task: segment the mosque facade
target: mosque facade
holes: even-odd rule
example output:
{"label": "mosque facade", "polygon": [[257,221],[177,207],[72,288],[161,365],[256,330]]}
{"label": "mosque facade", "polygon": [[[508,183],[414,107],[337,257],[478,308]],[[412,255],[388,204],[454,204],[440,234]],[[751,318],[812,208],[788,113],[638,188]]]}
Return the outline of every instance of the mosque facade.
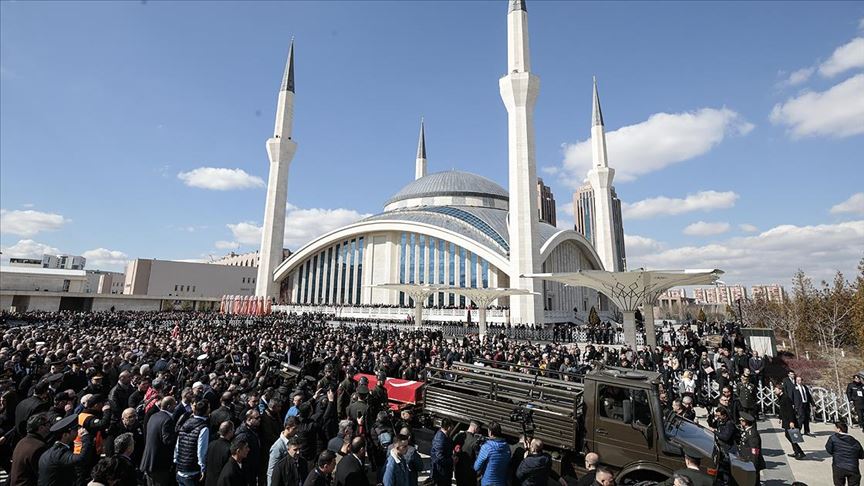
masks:
{"label": "mosque facade", "polygon": [[[618,269],[618,232],[613,230],[611,183],[615,171],[607,165],[602,120],[598,125],[599,101],[595,86],[593,138],[595,165],[588,179],[596,184],[595,192],[598,219],[593,243],[573,229],[560,229],[541,220],[534,148],[533,108],[539,88],[539,78],[530,71],[530,52],[528,46],[527,9],[523,0],[508,1],[508,74],[499,80],[501,95],[508,112],[508,190],[480,175],[458,170],[427,173],[425,129],[421,123],[415,166],[415,178],[385,201],[382,212],[317,237],[294,252],[286,261],[266,257],[284,236],[284,216],[273,210],[286,202],[287,167],[297,144],[290,137],[294,90],[293,46],[278,99],[276,135],[267,142],[271,161],[257,293],[287,304],[414,306],[410,296],[394,290],[376,288],[380,283],[433,284],[479,288],[518,288],[534,291],[533,295],[503,298],[494,304],[509,307],[511,322],[530,324],[549,322],[552,314],[560,317],[555,320],[585,320],[592,305],[603,311],[606,305],[595,290],[520,277],[525,274],[547,272],[571,272],[583,269]],[[458,307],[471,304],[463,296],[442,292],[431,295],[425,305],[432,307]]]}

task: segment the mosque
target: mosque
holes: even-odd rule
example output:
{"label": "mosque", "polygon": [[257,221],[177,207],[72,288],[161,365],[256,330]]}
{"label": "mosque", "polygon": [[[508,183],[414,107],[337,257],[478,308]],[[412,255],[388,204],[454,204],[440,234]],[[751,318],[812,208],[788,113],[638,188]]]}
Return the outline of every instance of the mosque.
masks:
{"label": "mosque", "polygon": [[[623,270],[623,234],[620,230],[620,209],[612,185],[614,170],[608,166],[603,120],[596,83],[594,87],[592,135],[593,167],[587,176],[592,188],[592,242],[573,229],[561,229],[539,220],[533,115],[540,79],[531,71],[526,1],[508,0],[508,73],[499,80],[500,93],[508,113],[508,189],[482,176],[465,171],[427,172],[426,140],[422,121],[415,163],[415,179],[385,201],[382,212],[313,239],[282,261],[289,166],[298,145],[292,138],[294,87],[294,56],[292,43],[278,99],[274,135],[266,143],[270,166],[256,294],[288,304],[326,304],[338,306],[375,304],[413,307],[410,296],[395,290],[376,288],[379,284],[439,284],[461,287],[526,289],[534,294],[501,298],[496,304],[509,307],[511,323],[538,324],[551,321],[586,320],[591,307],[608,311],[608,302],[595,290],[521,277],[538,272],[571,272],[583,269]],[[441,292],[429,296],[426,306],[467,306],[464,296]]]}

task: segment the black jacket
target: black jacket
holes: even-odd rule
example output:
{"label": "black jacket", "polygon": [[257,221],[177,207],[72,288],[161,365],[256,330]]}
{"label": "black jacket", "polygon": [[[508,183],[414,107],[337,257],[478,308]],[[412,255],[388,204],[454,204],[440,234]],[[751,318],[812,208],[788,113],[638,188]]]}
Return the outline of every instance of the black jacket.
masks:
{"label": "black jacket", "polygon": [[276,463],[271,478],[271,486],[296,486],[301,484],[305,479],[308,474],[308,464],[304,458],[299,454],[293,458],[287,454]]}
{"label": "black jacket", "polygon": [[173,464],[173,452],[176,440],[175,428],[172,415],[164,411],[159,411],[150,418],[147,424],[144,452],[143,451],[140,469],[144,472],[148,472],[164,470],[169,470]]}
{"label": "black jacket", "polygon": [[353,454],[349,454],[342,459],[337,465],[334,476],[336,486],[370,486],[365,469],[359,460]]}
{"label": "black jacket", "polygon": [[216,486],[219,479],[220,475],[217,471],[221,472],[226,464],[231,460],[230,449],[230,442],[221,437],[209,442],[206,457],[206,471],[208,472],[205,476],[205,486]]}
{"label": "black jacket", "polygon": [[327,475],[322,472],[316,467],[308,474],[302,486],[330,486],[331,478]]}
{"label": "black jacket", "polygon": [[82,454],[78,455],[73,454],[71,447],[58,441],[41,456],[39,462],[39,469],[38,486],[67,486],[74,483],[76,476],[76,466],[87,460],[88,453],[93,446],[92,434],[87,434],[82,439]]}
{"label": "black jacket", "polygon": [[546,486],[550,477],[552,460],[548,454],[530,454],[523,459],[519,465],[516,472],[516,476],[522,486]]}
{"label": "black jacket", "polygon": [[238,463],[232,458],[224,465],[215,482],[213,483],[217,486],[243,486],[247,484],[245,473]]}
{"label": "black jacket", "polygon": [[835,433],[829,437],[826,446],[826,450],[833,458],[833,466],[839,469],[859,473],[859,461],[864,458],[864,450],[859,442],[853,436],[846,434]]}
{"label": "black jacket", "polygon": [[796,414],[792,400],[785,392],[778,398],[779,412],[779,416],[782,429],[790,429],[790,423],[794,423],[796,427],[798,423],[796,418]]}

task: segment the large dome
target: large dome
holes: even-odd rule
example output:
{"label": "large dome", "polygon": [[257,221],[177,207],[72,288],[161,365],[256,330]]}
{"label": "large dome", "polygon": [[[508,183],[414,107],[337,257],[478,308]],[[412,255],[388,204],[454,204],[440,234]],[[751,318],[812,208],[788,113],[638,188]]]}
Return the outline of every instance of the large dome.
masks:
{"label": "large dome", "polygon": [[448,204],[493,207],[506,207],[508,199],[508,194],[506,190],[496,183],[484,177],[471,173],[454,170],[429,174],[406,185],[386,202],[384,208],[388,210],[423,205],[442,205],[442,198],[446,198]]}

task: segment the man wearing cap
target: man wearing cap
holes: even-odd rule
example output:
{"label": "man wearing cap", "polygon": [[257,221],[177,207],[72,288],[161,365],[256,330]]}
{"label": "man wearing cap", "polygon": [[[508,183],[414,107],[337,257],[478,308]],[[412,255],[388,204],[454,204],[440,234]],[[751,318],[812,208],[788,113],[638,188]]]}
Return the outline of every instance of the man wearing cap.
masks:
{"label": "man wearing cap", "polygon": [[[92,437],[84,427],[78,427],[78,415],[74,414],[62,419],[49,428],[50,432],[58,434],[60,438],[39,458],[39,469],[38,486],[66,486],[73,483],[76,476],[76,467],[85,461],[93,446]],[[76,436],[81,437],[82,445],[81,454],[74,454],[71,445]]]}
{"label": "man wearing cap", "polygon": [[27,422],[27,436],[21,439],[16,445],[12,454],[11,463],[10,480],[9,484],[13,486],[37,485],[39,459],[47,448],[46,442],[52,422],[48,414],[40,413],[29,418]]}
{"label": "man wearing cap", "polygon": [[78,436],[74,439],[73,450],[75,454],[85,456],[85,460],[77,465],[79,473],[77,485],[86,485],[90,479],[90,471],[98,461],[100,456],[103,452],[103,444],[104,436],[112,423],[110,409],[110,405],[105,404],[105,399],[100,395],[92,395],[84,397],[84,408],[78,415],[78,425],[92,433],[93,447],[89,450],[89,454],[85,454],[82,447],[82,437]]}
{"label": "man wearing cap", "polygon": [[339,384],[337,388],[337,412],[339,420],[347,417],[347,409],[350,403],[351,397],[355,391],[355,387],[353,379],[353,375],[356,374],[352,366],[347,368],[345,378]]}
{"label": "man wearing cap", "polygon": [[750,413],[741,412],[739,421],[742,429],[739,446],[739,454],[741,459],[752,463],[756,469],[757,475],[757,484],[759,484],[758,476],[765,467],[765,462],[761,452],[761,438],[755,426],[755,419]]}
{"label": "man wearing cap", "polygon": [[360,423],[358,419],[368,417],[369,413],[369,405],[367,402],[370,392],[367,385],[361,382],[357,388],[357,400],[348,407],[346,412],[349,419],[358,423]]}
{"label": "man wearing cap", "polygon": [[388,392],[385,387],[387,376],[383,370],[379,370],[376,376],[376,386],[370,391],[369,398],[369,416],[376,417],[378,412],[388,410],[389,402]]}
{"label": "man wearing cap", "polygon": [[852,377],[852,381],[847,385],[846,394],[847,398],[854,408],[858,419],[859,426],[864,430],[864,383],[860,374],[856,374]]}
{"label": "man wearing cap", "polygon": [[712,486],[714,483],[714,478],[700,469],[701,461],[701,455],[699,452],[689,448],[685,448],[684,453],[685,467],[674,471],[673,476],[659,485],[661,486],[671,486],[675,485],[675,476],[677,476],[689,478],[693,486]]}

